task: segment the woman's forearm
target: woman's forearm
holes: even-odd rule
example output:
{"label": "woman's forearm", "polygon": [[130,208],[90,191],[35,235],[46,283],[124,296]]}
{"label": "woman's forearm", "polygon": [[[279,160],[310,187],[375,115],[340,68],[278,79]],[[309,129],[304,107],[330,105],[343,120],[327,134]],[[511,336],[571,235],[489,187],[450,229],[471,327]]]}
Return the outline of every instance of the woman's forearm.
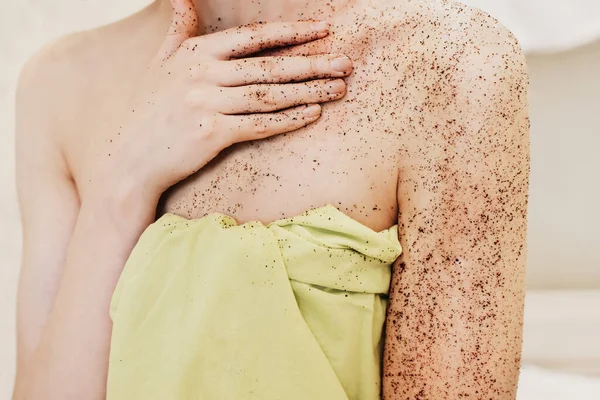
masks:
{"label": "woman's forearm", "polygon": [[[103,399],[105,394],[112,323],[109,317],[109,308],[112,294],[128,257],[139,237],[154,215],[150,206],[141,207],[141,202],[134,208],[126,207],[122,201],[104,200],[91,203],[83,203],[71,241],[64,273],[57,296],[39,345],[17,386],[15,396],[16,400],[59,399]],[[129,201],[132,206],[137,202]]]}

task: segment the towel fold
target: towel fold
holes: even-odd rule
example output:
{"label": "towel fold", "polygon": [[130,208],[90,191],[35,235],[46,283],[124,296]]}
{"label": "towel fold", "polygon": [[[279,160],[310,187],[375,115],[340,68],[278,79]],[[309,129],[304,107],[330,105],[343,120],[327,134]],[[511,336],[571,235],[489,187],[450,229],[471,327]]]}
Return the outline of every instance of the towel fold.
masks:
{"label": "towel fold", "polygon": [[392,264],[401,252],[396,226],[381,232],[375,232],[347,216],[331,205],[267,225],[256,222],[237,225],[233,219],[221,214],[212,214],[196,221],[167,214],[145,231],[127,263],[114,294],[110,310],[113,323],[107,400],[198,399],[375,400],[380,398],[382,333]]}

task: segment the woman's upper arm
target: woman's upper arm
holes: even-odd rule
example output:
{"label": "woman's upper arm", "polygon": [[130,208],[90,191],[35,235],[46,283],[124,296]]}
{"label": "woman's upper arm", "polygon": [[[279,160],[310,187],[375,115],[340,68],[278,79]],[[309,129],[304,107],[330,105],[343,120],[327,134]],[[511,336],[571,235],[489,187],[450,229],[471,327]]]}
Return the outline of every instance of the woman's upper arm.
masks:
{"label": "woman's upper arm", "polygon": [[423,129],[417,132],[415,158],[404,163],[400,170],[398,190],[400,236],[404,252],[394,271],[388,311],[384,373],[384,398],[439,399],[477,398],[514,399],[519,371],[523,313],[529,168],[529,124],[527,108],[527,75],[523,57],[515,40],[503,29],[491,25],[491,21],[474,19],[478,24],[462,39],[444,43],[446,51],[436,60],[444,74],[433,76],[439,89],[433,102],[421,105],[421,109],[432,112],[423,121]]}
{"label": "woman's upper arm", "polygon": [[17,184],[23,232],[23,250],[17,302],[17,343],[18,373],[23,369],[39,342],[42,331],[52,307],[65,261],[68,244],[78,215],[79,203],[77,192],[60,149],[54,121],[58,112],[69,112],[61,107],[60,96],[61,90],[57,90],[57,84],[52,78],[53,63],[49,61],[50,56],[45,51],[28,62],[21,74],[17,95],[16,140]]}

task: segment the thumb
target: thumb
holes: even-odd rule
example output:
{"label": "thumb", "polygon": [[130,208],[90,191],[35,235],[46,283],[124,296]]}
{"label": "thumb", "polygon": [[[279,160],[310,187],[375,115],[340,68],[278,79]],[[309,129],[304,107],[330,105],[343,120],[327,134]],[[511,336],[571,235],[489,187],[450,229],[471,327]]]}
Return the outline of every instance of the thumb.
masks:
{"label": "thumb", "polygon": [[192,0],[170,0],[172,9],[172,19],[166,36],[157,54],[157,60],[163,60],[168,58],[182,45],[185,40],[198,35],[199,24],[198,17],[194,4]]}

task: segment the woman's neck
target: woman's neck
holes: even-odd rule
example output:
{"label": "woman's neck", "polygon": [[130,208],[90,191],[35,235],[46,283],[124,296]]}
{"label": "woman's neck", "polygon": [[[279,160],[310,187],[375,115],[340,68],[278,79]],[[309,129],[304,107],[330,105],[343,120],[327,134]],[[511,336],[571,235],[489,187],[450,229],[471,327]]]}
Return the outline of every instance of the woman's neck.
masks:
{"label": "woman's neck", "polygon": [[[261,21],[271,22],[278,21],[288,21],[313,19],[318,20],[331,19],[335,14],[363,0],[193,0],[201,22],[201,31],[208,33],[250,23]],[[159,0],[165,10],[171,10],[171,0]],[[186,0],[173,0],[177,2]]]}

